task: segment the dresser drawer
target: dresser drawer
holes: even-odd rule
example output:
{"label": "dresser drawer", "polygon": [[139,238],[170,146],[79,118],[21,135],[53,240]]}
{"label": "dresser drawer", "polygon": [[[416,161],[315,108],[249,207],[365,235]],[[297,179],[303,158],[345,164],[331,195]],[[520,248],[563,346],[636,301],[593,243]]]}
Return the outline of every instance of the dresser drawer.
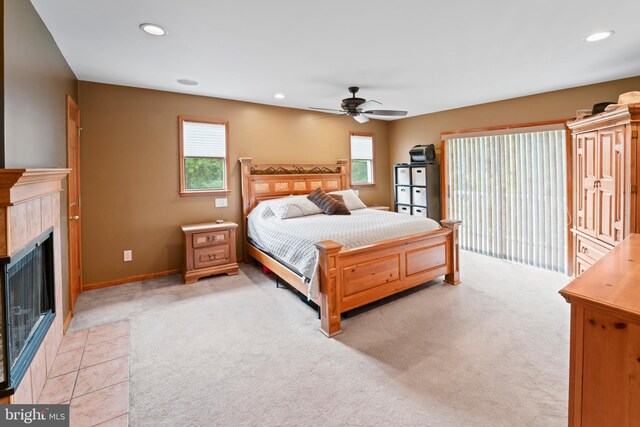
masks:
{"label": "dresser drawer", "polygon": [[607,248],[589,240],[579,235],[577,235],[576,255],[580,257],[591,265],[600,259],[611,250]]}
{"label": "dresser drawer", "polygon": [[194,262],[195,268],[201,268],[225,264],[229,263],[229,249],[228,245],[217,245],[196,249],[194,249]]}
{"label": "dresser drawer", "polygon": [[229,242],[229,230],[221,230],[219,231],[214,231],[201,233],[197,233],[193,235],[193,247],[195,248],[208,246],[220,244],[224,243],[225,244]]}

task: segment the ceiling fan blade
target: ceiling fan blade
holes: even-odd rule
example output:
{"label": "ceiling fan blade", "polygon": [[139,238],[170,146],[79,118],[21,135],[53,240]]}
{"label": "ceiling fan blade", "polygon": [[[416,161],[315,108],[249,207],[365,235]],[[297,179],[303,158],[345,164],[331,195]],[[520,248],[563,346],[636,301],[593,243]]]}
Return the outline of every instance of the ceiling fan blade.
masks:
{"label": "ceiling fan blade", "polygon": [[344,113],[344,111],[342,110],[332,109],[313,107],[308,107],[309,109],[318,111],[333,112]]}
{"label": "ceiling fan blade", "polygon": [[364,113],[372,115],[385,116],[405,116],[409,113],[407,111],[393,110],[367,110],[369,111],[364,111]]}
{"label": "ceiling fan blade", "polygon": [[361,111],[365,111],[382,106],[382,103],[379,102],[374,100],[369,100],[358,106],[358,110]]}
{"label": "ceiling fan blade", "polygon": [[365,123],[369,121],[369,119],[365,114],[361,113],[357,115],[354,115],[353,117],[357,122],[361,123]]}

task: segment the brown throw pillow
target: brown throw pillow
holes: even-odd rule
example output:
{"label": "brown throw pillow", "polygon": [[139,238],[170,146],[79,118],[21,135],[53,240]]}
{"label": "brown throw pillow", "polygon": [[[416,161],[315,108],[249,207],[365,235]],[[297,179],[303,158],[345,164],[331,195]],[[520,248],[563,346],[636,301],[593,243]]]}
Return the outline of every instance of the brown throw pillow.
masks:
{"label": "brown throw pillow", "polygon": [[339,202],[341,206],[334,212],[334,215],[349,215],[351,214],[349,210],[344,202],[344,198],[342,195],[332,194],[327,194],[335,200]]}
{"label": "brown throw pillow", "polygon": [[344,205],[329,195],[320,188],[319,187],[306,197],[322,210],[325,214],[332,215],[336,213],[336,211],[340,209],[341,205],[344,206]]}

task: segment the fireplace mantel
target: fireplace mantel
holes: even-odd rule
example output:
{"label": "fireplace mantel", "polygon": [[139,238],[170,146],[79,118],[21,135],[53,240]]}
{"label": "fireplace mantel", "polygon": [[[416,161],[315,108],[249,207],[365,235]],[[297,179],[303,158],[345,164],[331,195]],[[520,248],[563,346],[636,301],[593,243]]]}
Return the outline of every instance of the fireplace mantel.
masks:
{"label": "fireplace mantel", "polygon": [[6,206],[10,206],[49,194],[62,191],[62,181],[70,171],[70,169],[54,168],[49,169],[0,169],[0,207]]}

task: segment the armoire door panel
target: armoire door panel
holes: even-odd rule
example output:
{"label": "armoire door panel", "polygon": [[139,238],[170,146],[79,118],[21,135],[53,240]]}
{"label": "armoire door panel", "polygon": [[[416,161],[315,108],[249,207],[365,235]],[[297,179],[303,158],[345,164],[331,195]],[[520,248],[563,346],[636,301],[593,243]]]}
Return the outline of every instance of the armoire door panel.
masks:
{"label": "armoire door panel", "polygon": [[578,229],[584,230],[584,213],[585,199],[583,196],[583,181],[585,162],[584,139],[579,137],[574,138],[575,153],[574,155],[575,163],[574,171],[575,169],[576,191],[575,211],[574,226]]}
{"label": "armoire door panel", "polygon": [[616,227],[618,220],[622,216],[619,212],[623,197],[616,196],[621,185],[624,190],[624,178],[617,179],[624,170],[620,160],[624,150],[624,135],[620,136],[620,130],[624,131],[624,127],[615,127],[598,131],[597,155],[598,159],[595,185],[597,193],[596,203],[597,207],[596,236],[599,240],[612,244],[619,243]]}
{"label": "armoire door panel", "polygon": [[597,143],[598,135],[596,131],[577,135],[576,140],[576,158],[577,162],[576,185],[577,194],[576,209],[576,228],[588,235],[596,237],[596,226],[598,219],[598,201],[595,183],[598,170],[598,160]]}
{"label": "armoire door panel", "polygon": [[607,129],[599,131],[598,138],[598,170],[596,174],[596,181],[598,217],[596,227],[596,237],[601,240],[612,244],[614,243],[613,218],[613,207],[615,206],[614,195],[614,183],[613,181],[615,152],[614,154],[615,137],[614,133]]}

